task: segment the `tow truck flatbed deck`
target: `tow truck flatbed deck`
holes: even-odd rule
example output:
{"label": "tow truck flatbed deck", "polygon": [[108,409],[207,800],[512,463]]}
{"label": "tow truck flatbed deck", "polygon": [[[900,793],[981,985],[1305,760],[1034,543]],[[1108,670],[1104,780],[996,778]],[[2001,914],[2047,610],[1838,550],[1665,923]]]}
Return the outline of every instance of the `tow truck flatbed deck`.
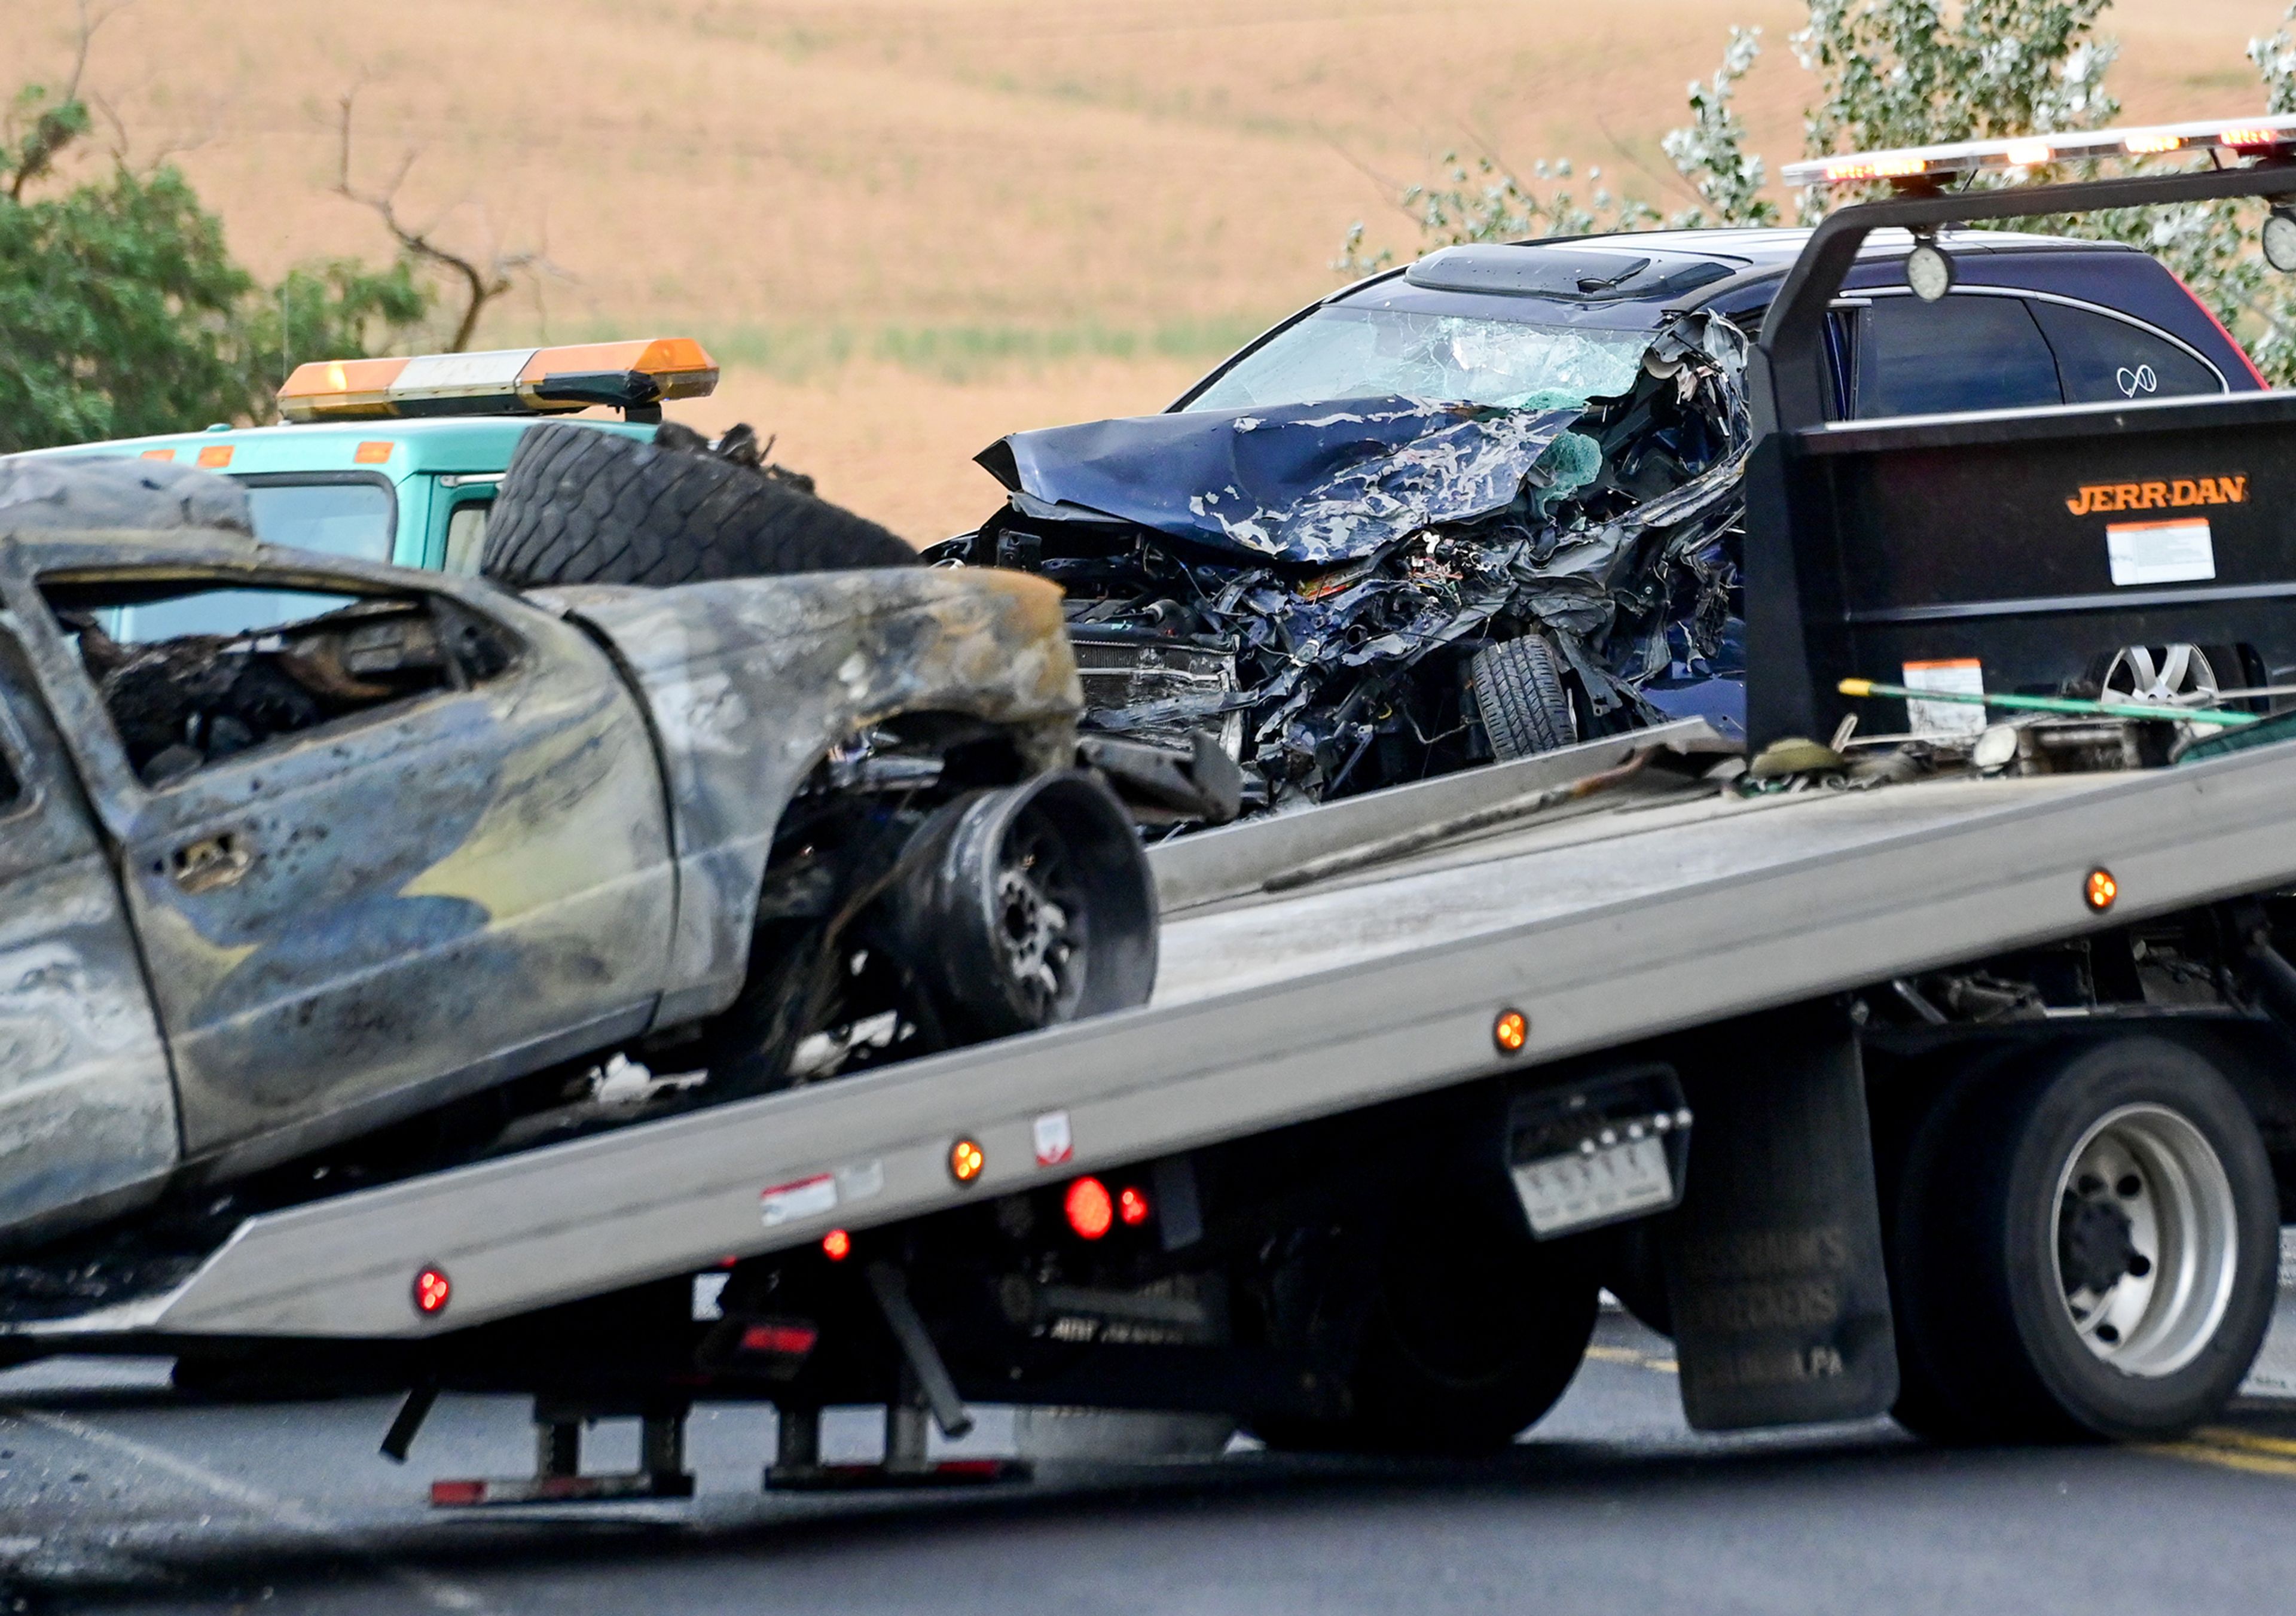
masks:
{"label": "tow truck flatbed deck", "polygon": [[[1956,780],[1760,799],[1634,792],[1285,895],[1233,895],[1168,917],[1159,994],[1147,1008],[755,1100],[678,1116],[253,1218],[172,1292],[18,1330],[87,1346],[201,1336],[415,1339],[660,1277],[1055,1182],[1093,1167],[1132,1162],[1998,952],[2296,881],[2287,805],[2296,799],[2296,747],[2276,745],[2171,770],[1994,780]],[[1521,766],[1538,781],[1615,766],[1616,739]],[[412,1276],[430,1265],[453,1273],[454,1307],[428,1318],[408,1304]],[[1234,849],[1258,836],[1276,869],[1296,857],[1300,831],[1279,820],[1225,833]],[[1031,1141],[1037,1118],[1064,1112],[1074,1153],[1040,1166]],[[1493,1015],[1510,1006],[1529,1017],[1528,1045],[1510,1059],[1492,1047]],[[986,1168],[969,1185],[951,1180],[947,1152],[960,1136],[980,1142]],[[2109,867],[2120,892],[2109,923],[2087,906],[2086,875]]]}

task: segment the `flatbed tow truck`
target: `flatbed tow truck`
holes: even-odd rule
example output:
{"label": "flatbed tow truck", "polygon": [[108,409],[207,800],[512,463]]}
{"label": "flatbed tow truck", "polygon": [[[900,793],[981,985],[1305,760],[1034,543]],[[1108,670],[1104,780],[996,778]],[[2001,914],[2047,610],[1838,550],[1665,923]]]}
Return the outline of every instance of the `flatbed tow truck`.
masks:
{"label": "flatbed tow truck", "polygon": [[[1947,223],[2230,198],[2296,199],[2296,118],[2087,135],[2061,156],[2211,150],[2212,170],[1946,193],[1948,179],[2053,159],[2015,141],[1833,160],[1813,180],[1895,180],[1898,195],[1835,211],[1813,234],[1761,332],[1747,552],[1753,742],[1833,735],[1758,756],[1751,787],[1696,720],[1166,843],[1154,855],[1165,922],[1156,997],[1144,1008],[289,1206],[247,1220],[179,1284],[88,1311],[7,1325],[11,1352],[164,1352],[223,1384],[407,1392],[383,1450],[401,1458],[440,1389],[531,1393],[539,1452],[533,1478],[436,1484],[441,1505],[682,1494],[682,1420],[699,1400],[770,1400],[781,1414],[768,1486],[915,1485],[1010,1473],[926,1462],[926,1420],[961,1432],[968,1400],[1221,1412],[1279,1446],[1458,1451],[1502,1446],[1558,1397],[1584,1353],[1602,1284],[1677,1341],[1687,1417],[1707,1430],[1896,1415],[1941,1441],[2161,1437],[2208,1419],[2234,1392],[2263,1333],[2276,1282],[2276,1227],[2296,1192],[2295,753],[2275,706],[2296,669],[2267,669],[2208,742],[2178,718],[2077,721],[1843,755],[1841,680],[1894,674],[1965,692],[2056,689],[2116,645],[2257,643],[2251,623],[2296,603],[2296,398],[2280,394],[1829,424],[1816,379],[1835,289],[1869,231],[1906,229],[1915,290],[1952,274],[1934,233]],[[883,1464],[824,1465],[818,1412],[851,1402],[887,1407]],[[638,1472],[582,1474],[581,1423],[611,1415],[645,1422]]]}

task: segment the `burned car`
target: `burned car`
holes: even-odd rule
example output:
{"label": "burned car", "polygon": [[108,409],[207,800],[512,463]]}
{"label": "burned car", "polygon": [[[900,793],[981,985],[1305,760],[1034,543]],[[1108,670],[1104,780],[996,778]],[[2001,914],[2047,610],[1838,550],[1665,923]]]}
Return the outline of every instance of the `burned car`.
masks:
{"label": "burned car", "polygon": [[[1742,481],[1751,435],[1744,379],[1746,349],[1807,234],[1797,230],[1710,230],[1448,248],[1318,301],[1241,349],[1160,414],[1012,434],[979,456],[1009,496],[983,527],[927,553],[943,562],[1021,567],[1061,583],[1084,676],[1089,729],[1181,748],[1212,744],[1244,767],[1248,803],[1272,808],[1353,793],[1672,717],[1703,716],[1727,731],[1742,724]],[[1915,298],[1903,273],[1911,238],[1877,235],[1851,276],[1831,331],[1824,389],[1838,419],[2161,397],[2261,387],[2245,356],[2163,266],[2120,245],[1996,232],[1948,233],[1957,278],[1937,299]],[[2144,682],[2144,669],[2208,668],[2166,647],[2100,677]]]}
{"label": "burned car", "polygon": [[735,578],[660,589],[589,584],[518,595],[490,582],[258,545],[233,485],[203,474],[123,462],[0,470],[0,1237],[15,1246],[159,1203],[217,1210],[221,1186],[345,1184],[462,1158],[581,1106],[584,1086],[615,1054],[693,1078],[662,1103],[726,1098],[1145,1001],[1156,964],[1153,898],[1133,826],[1101,780],[1075,767],[1078,683],[1054,587],[1021,576],[897,568]]}

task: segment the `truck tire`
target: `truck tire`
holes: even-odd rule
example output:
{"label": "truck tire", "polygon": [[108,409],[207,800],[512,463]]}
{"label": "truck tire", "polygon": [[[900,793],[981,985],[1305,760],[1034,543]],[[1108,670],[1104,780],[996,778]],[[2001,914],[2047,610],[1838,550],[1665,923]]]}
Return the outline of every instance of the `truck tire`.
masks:
{"label": "truck tire", "polygon": [[1519,637],[1483,647],[1470,661],[1470,678],[1484,731],[1496,759],[1505,761],[1529,757],[1571,744],[1578,739],[1577,719],[1562,675],[1562,663],[1551,641],[1543,634],[1530,630]]}
{"label": "truck tire", "polygon": [[666,586],[723,578],[917,564],[916,552],[891,531],[749,465],[562,421],[537,424],[525,431],[509,463],[489,518],[480,570],[488,577],[515,588],[582,582]]}
{"label": "truck tire", "polygon": [[1903,1385],[1896,1415],[1917,1434],[1949,1443],[2170,1438],[2216,1415],[2238,1389],[2261,1342],[2276,1297],[2279,1211],[2275,1180],[2257,1126],[2233,1085],[2199,1054],[2153,1036],[2129,1036],[2059,1050],[2026,1070],[1967,1082],[1941,1097],[1913,1132],[1898,1179],[1891,1224],[1891,1282]]}
{"label": "truck tire", "polygon": [[1599,1285],[1584,1243],[1539,1243],[1464,1202],[1445,1199],[1399,1219],[1387,1233],[1348,1385],[1349,1413],[1337,1420],[1255,1419],[1252,1429],[1269,1447],[1296,1450],[1466,1456],[1502,1451],[1557,1402],[1583,1359],[1597,1318]]}

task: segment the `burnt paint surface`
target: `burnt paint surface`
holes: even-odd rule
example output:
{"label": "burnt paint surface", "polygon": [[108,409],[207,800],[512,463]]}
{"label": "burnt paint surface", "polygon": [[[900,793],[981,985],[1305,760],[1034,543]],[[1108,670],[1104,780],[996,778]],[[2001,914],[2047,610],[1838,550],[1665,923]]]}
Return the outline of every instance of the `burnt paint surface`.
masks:
{"label": "burnt paint surface", "polygon": [[176,1105],[166,1057],[114,876],[75,784],[59,765],[59,746],[25,675],[5,614],[0,614],[0,756],[18,787],[12,794],[0,783],[0,1229],[33,1229],[64,1208],[127,1203],[157,1190],[178,1157]]}
{"label": "burnt paint surface", "polygon": [[[271,551],[213,537],[72,536],[0,541],[0,578],[53,733],[31,745],[60,780],[78,775],[65,826],[79,861],[42,876],[0,918],[0,1019],[62,982],[77,1005],[70,1050],[41,1056],[55,1079],[52,1127],[24,1109],[25,1127],[0,1138],[0,1226],[45,1212],[108,1208],[115,1179],[155,1185],[182,1158],[210,1173],[251,1168],[554,1060],[721,1008],[739,988],[763,865],[782,812],[827,748],[868,725],[906,712],[965,714],[1007,728],[1031,768],[1063,763],[1080,699],[1056,589],[1013,574],[920,570],[710,583],[660,590],[561,590],[535,606],[478,582]],[[518,645],[511,665],[463,690],[442,690],[339,718],[213,763],[154,791],[135,778],[92,682],[45,609],[36,576],[226,576],[233,585],[433,592],[489,619]],[[25,1165],[40,1125],[84,1134],[91,1169]],[[244,867],[223,884],[186,883],[181,855],[205,843],[226,843]],[[16,1062],[0,1068],[0,1130],[11,1128]]]}
{"label": "burnt paint surface", "polygon": [[1059,767],[1071,757],[1081,691],[1062,627],[1059,588],[1041,579],[996,570],[904,569],[726,581],[662,590],[594,586],[537,591],[534,598],[582,619],[611,642],[652,710],[669,781],[681,894],[670,981],[658,1020],[665,1025],[720,1010],[740,988],[763,869],[782,811],[828,747],[857,730],[906,712],[960,713],[1009,728],[1030,768]]}

